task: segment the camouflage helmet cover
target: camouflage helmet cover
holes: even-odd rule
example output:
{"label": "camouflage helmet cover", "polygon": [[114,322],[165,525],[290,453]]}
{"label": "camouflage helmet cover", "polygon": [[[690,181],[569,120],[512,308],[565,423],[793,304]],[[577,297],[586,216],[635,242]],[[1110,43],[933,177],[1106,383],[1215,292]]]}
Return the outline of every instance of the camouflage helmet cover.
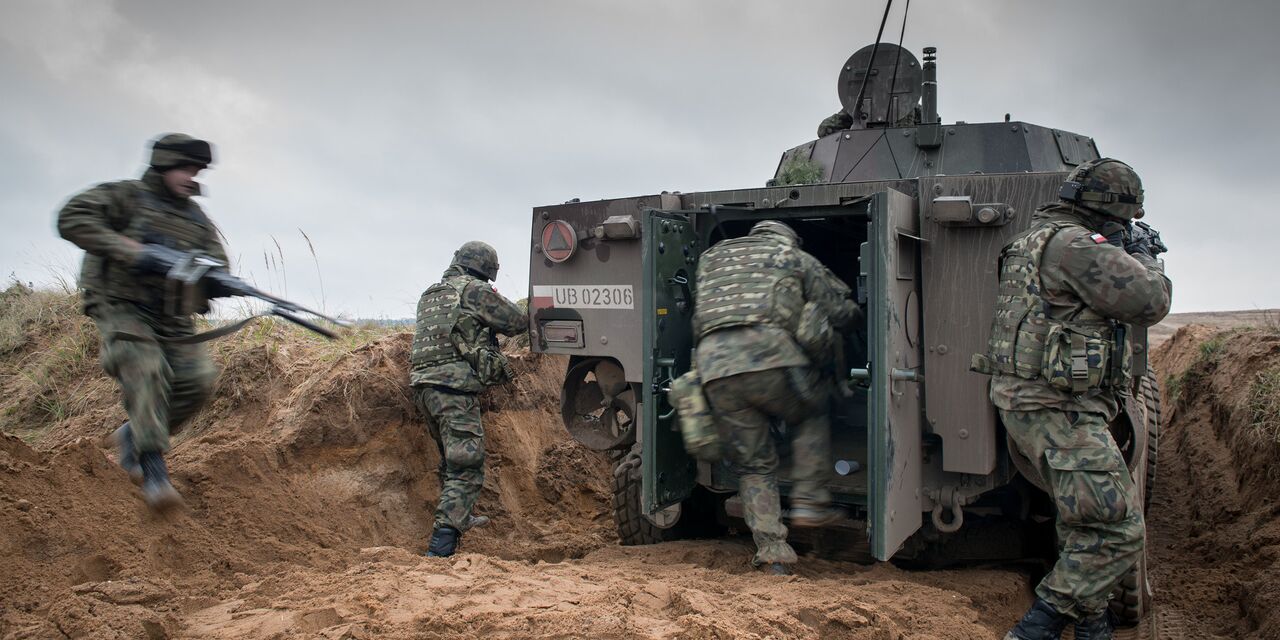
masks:
{"label": "camouflage helmet cover", "polygon": [[788,225],[780,221],[774,220],[766,220],[755,223],[748,234],[753,236],[767,234],[778,236],[791,244],[799,246],[800,239],[794,230]]}
{"label": "camouflage helmet cover", "polygon": [[470,241],[465,243],[455,252],[451,266],[460,266],[491,281],[497,278],[499,263],[496,251],[491,245],[480,241]]}
{"label": "camouflage helmet cover", "polygon": [[196,166],[202,168],[208,167],[213,161],[212,147],[209,142],[197,139],[185,134],[173,133],[160,136],[153,142],[150,160],[150,166],[160,171],[182,166]]}
{"label": "camouflage helmet cover", "polygon": [[1123,162],[1110,158],[1101,158],[1082,163],[1071,172],[1062,186],[1059,196],[1063,200],[1103,214],[1128,221],[1142,216],[1143,191],[1141,180],[1133,168]]}

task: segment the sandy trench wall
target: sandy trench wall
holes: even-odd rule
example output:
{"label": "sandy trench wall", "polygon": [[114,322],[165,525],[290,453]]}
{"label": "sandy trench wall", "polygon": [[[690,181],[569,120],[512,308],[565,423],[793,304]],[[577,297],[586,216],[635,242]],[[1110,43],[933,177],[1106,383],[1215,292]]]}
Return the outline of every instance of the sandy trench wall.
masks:
{"label": "sandy trench wall", "polygon": [[1157,598],[1185,616],[1193,637],[1280,639],[1280,509],[1280,440],[1259,421],[1255,408],[1262,394],[1277,390],[1258,385],[1280,378],[1280,331],[1270,326],[1224,330],[1194,324],[1177,330],[1154,354],[1163,383],[1165,415],[1155,502],[1149,521],[1149,552],[1155,556]]}
{"label": "sandy trench wall", "polygon": [[[412,402],[406,371],[411,334],[404,331],[368,331],[337,344],[321,342],[280,324],[266,323],[210,346],[222,371],[213,399],[176,439],[169,460],[174,480],[190,507],[185,514],[160,519],[145,511],[105,437],[124,419],[114,383],[98,370],[94,329],[73,304],[25,321],[26,339],[0,356],[0,555],[0,636],[53,633],[89,637],[137,637],[175,631],[181,612],[273,572],[293,567],[340,571],[364,548],[393,547],[417,554],[425,549],[439,487],[436,475],[439,454]],[[494,518],[494,526],[467,534],[463,548],[502,557],[574,558],[614,540],[608,508],[607,460],[572,443],[558,420],[558,394],[566,361],[520,351],[512,354],[518,378],[483,395],[488,452],[487,477],[477,510]],[[71,409],[48,412],[49,398]],[[32,401],[37,388],[46,401]]]}

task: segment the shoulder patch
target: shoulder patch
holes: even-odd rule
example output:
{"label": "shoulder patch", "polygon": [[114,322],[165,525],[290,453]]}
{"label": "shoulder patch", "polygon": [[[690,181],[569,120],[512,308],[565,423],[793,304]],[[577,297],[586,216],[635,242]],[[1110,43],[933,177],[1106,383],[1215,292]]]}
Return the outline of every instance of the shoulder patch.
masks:
{"label": "shoulder patch", "polygon": [[1105,244],[1109,242],[1106,237],[1100,234],[1095,232],[1088,237],[1096,244]]}

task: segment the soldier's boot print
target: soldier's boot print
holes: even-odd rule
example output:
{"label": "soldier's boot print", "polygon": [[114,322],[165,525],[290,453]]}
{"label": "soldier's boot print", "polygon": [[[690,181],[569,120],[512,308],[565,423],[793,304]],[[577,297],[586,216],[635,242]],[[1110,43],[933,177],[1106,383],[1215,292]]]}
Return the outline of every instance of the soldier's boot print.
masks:
{"label": "soldier's boot print", "polygon": [[816,508],[805,506],[796,506],[791,509],[790,516],[790,522],[793,527],[802,528],[814,528],[826,526],[849,519],[849,512],[839,507]]}
{"label": "soldier's boot print", "polygon": [[126,421],[112,434],[119,454],[119,464],[135,485],[141,485],[143,481],[143,472],[137,449],[135,445],[130,422]]}
{"label": "soldier's boot print", "polygon": [[1108,611],[1088,617],[1074,624],[1074,636],[1076,640],[1113,640],[1113,628]]}
{"label": "soldier's boot print", "polygon": [[1059,613],[1045,601],[1037,599],[1016,626],[1006,634],[1005,640],[1058,640],[1070,619]]}
{"label": "soldier's boot print", "polygon": [[449,557],[455,554],[462,533],[456,528],[446,525],[439,525],[433,532],[429,544],[427,557]]}
{"label": "soldier's boot print", "polygon": [[162,513],[181,508],[186,505],[181,496],[171,484],[166,465],[162,453],[150,451],[141,453],[139,457],[144,479],[142,486],[143,499],[154,512]]}

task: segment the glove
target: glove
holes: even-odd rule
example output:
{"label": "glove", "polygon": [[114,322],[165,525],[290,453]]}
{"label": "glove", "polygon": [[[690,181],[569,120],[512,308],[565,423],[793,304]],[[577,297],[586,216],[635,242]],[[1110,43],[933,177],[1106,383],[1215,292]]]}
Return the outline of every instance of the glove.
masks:
{"label": "glove", "polygon": [[143,245],[143,250],[138,255],[131,266],[134,272],[165,275],[182,259],[182,252],[157,244],[148,243]]}
{"label": "glove", "polygon": [[1132,255],[1141,253],[1154,259],[1158,254],[1169,251],[1163,242],[1159,232],[1144,222],[1136,221],[1132,223],[1125,245],[1125,250]]}

